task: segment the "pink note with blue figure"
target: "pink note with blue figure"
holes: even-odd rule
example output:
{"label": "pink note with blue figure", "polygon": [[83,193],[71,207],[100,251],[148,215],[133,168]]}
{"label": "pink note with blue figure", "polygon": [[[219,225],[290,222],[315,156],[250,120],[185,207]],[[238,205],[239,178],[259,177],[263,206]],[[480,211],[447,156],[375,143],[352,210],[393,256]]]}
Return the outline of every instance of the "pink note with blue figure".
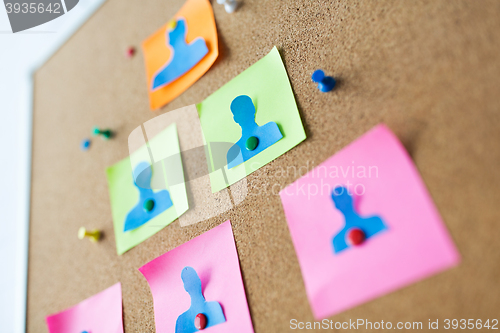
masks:
{"label": "pink note with blue figure", "polygon": [[146,264],[139,269],[148,282],[153,296],[156,332],[161,333],[192,333],[200,331],[223,333],[253,333],[253,328],[247,303],[231,223],[228,221],[175,248]]}
{"label": "pink note with blue figure", "polygon": [[334,315],[459,264],[460,257],[450,236],[412,160],[396,136],[384,125],[378,125],[280,192],[283,207],[302,273],[307,295],[315,318],[321,319]]}

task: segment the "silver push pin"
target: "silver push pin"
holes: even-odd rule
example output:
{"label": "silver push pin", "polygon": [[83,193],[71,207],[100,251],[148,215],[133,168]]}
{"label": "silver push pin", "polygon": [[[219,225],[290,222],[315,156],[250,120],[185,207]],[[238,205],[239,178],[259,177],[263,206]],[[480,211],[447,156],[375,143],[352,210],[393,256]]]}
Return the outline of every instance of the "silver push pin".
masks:
{"label": "silver push pin", "polygon": [[236,9],[238,5],[236,1],[237,0],[217,0],[217,3],[222,5],[223,4],[227,13],[233,13]]}

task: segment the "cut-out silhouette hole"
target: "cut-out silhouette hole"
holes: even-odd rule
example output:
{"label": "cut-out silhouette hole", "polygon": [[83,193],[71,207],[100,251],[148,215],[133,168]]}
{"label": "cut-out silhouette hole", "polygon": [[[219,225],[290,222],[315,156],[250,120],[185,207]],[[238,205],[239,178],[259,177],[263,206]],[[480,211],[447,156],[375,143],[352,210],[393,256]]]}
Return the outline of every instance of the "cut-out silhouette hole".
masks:
{"label": "cut-out silhouette hole", "polygon": [[231,103],[230,108],[233,114],[234,121],[240,125],[242,130],[242,137],[227,151],[227,156],[228,170],[248,160],[279,141],[283,136],[275,122],[269,122],[261,126],[255,122],[256,110],[251,98],[245,95],[242,95],[235,98]]}
{"label": "cut-out silhouette hole", "polygon": [[376,216],[365,218],[356,213],[354,207],[352,198],[345,187],[338,186],[332,192],[331,197],[337,209],[344,215],[345,225],[342,230],[333,237],[333,244],[334,252],[338,253],[346,249],[351,245],[357,246],[362,244],[366,240],[375,235],[387,229],[386,225],[380,217]]}
{"label": "cut-out silhouette hole", "polygon": [[146,162],[141,162],[136,167],[133,174],[134,184],[137,188],[139,192],[139,200],[129,213],[127,214],[124,225],[124,232],[135,229],[143,225],[150,220],[163,212],[167,209],[173,206],[173,204],[168,190],[162,190],[156,193],[150,188],[144,188],[139,185],[142,184],[151,184],[152,170],[150,164]]}
{"label": "cut-out silhouette hole", "polygon": [[189,333],[198,332],[199,330],[196,326],[200,327],[202,329],[214,326],[222,323],[226,321],[220,304],[217,301],[207,302],[202,293],[201,281],[195,269],[191,267],[184,267],[181,274],[185,289],[191,297],[191,305],[189,309],[178,317],[176,323],[175,333]]}
{"label": "cut-out silhouette hole", "polygon": [[185,74],[203,59],[208,53],[208,48],[204,39],[200,37],[196,38],[191,44],[186,44],[187,28],[186,20],[182,18],[177,21],[172,21],[167,30],[167,44],[170,49],[170,57],[166,64],[153,76],[152,85],[152,90],[154,90],[166,86]]}

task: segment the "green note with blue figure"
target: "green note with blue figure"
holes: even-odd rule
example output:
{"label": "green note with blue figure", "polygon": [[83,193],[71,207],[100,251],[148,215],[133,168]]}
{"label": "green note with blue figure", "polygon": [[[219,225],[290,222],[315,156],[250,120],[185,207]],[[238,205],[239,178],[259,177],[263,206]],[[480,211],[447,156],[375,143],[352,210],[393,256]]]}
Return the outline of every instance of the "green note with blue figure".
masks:
{"label": "green note with blue figure", "polygon": [[120,255],[147,239],[175,220],[188,210],[189,206],[184,178],[182,162],[176,126],[175,122],[159,132],[150,133],[148,128],[144,136],[142,126],[138,126],[129,136],[129,144],[134,143],[129,156],[106,169],[117,251]]}

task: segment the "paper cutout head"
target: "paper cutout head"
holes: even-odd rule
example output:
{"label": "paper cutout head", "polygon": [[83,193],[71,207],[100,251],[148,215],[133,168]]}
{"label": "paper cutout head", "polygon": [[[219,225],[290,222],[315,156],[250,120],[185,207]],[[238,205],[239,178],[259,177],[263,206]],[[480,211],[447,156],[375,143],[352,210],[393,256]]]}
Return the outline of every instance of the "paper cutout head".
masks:
{"label": "paper cutout head", "polygon": [[139,199],[137,203],[130,211],[126,217],[124,225],[124,232],[135,229],[143,225],[169,208],[173,206],[169,191],[167,190],[162,190],[155,193],[150,187],[152,175],[152,169],[148,162],[141,162],[136,167],[134,171],[134,184],[137,188],[139,192]]}
{"label": "paper cutout head", "polygon": [[365,240],[387,229],[387,227],[380,217],[376,216],[365,218],[358,215],[355,211],[352,198],[347,188],[339,186],[333,190],[331,196],[336,208],[344,215],[345,225],[341,231],[334,236],[333,241],[334,252],[338,253],[350,247],[346,238],[353,239],[358,239],[353,245],[358,245]]}
{"label": "paper cutout head", "polygon": [[195,269],[191,267],[185,267],[180,274],[184,284],[184,288],[191,298],[191,305],[189,309],[178,317],[176,323],[175,333],[192,333],[200,330],[195,325],[196,318],[200,316],[204,317],[204,321],[202,329],[217,325],[226,321],[220,304],[217,301],[207,302],[202,293],[201,281]]}
{"label": "paper cutout head", "polygon": [[261,127],[255,122],[256,110],[251,98],[245,95],[242,95],[235,98],[232,102],[230,106],[234,121],[240,125],[242,132],[242,136],[228,151],[227,155],[228,169],[232,168],[244,162],[268,148],[280,140],[283,136],[275,122],[269,122]]}
{"label": "paper cutout head", "polygon": [[188,29],[186,19],[182,18],[177,21],[173,20],[172,22],[173,28],[167,29],[166,36],[166,44],[170,47],[171,51],[170,57],[164,66],[153,76],[152,85],[153,90],[166,86],[176,80],[190,70],[203,59],[208,52],[207,45],[202,37],[197,38],[189,44],[186,43],[187,29]]}

